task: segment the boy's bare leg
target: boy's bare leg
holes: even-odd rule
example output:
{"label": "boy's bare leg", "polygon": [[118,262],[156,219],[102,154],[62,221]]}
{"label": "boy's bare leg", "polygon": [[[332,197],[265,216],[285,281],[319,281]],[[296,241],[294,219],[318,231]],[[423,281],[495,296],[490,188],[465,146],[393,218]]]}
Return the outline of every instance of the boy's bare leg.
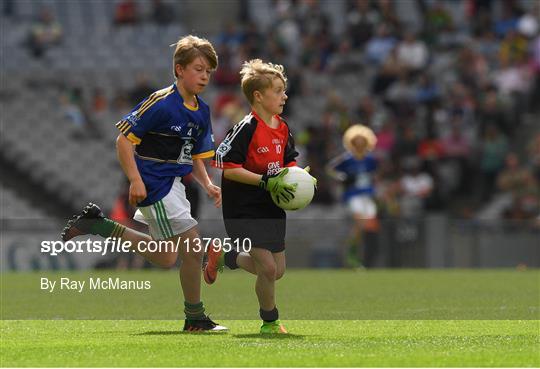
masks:
{"label": "boy's bare leg", "polygon": [[182,262],[180,268],[180,279],[185,301],[192,304],[200,303],[201,299],[201,283],[202,263],[204,252],[204,245],[198,242],[199,236],[197,228],[195,227],[173,238],[180,237],[180,241],[179,254]]}
{"label": "boy's bare leg", "polygon": [[244,270],[252,274],[257,275],[257,273],[253,259],[249,253],[245,252],[241,252],[237,255],[236,259],[237,265]]}
{"label": "boy's bare leg", "polygon": [[285,251],[284,251],[276,253],[272,253],[272,255],[275,261],[277,269],[276,272],[276,280],[279,280],[284,275],[286,267],[286,264]]}
{"label": "boy's bare leg", "polygon": [[172,250],[161,252],[149,252],[143,249],[141,253],[141,246],[147,246],[152,239],[149,235],[146,234],[120,224],[105,217],[98,206],[90,202],[82,211],[71,219],[64,228],[61,235],[63,241],[67,241],[75,237],[91,234],[99,235],[105,238],[113,237],[125,241],[131,241],[131,248],[151,262],[162,267],[170,267],[175,264],[177,257],[177,252]]}
{"label": "boy's bare leg", "polygon": [[[249,253],[245,252],[240,252],[237,256],[236,261],[238,266],[242,269],[252,274],[257,275],[257,273],[253,259]],[[286,266],[285,251],[277,253],[271,253],[276,263],[277,270],[276,271],[276,280],[278,280],[283,276],[285,272]]]}
{"label": "boy's bare leg", "polygon": [[253,248],[250,253],[254,262],[257,275],[257,278],[255,288],[261,310],[270,311],[274,309],[276,305],[275,302],[275,284],[277,269],[276,263],[270,251],[258,248]]}
{"label": "boy's bare leg", "polygon": [[[162,250],[159,252],[151,252],[147,250],[148,242],[154,240],[148,235],[126,227],[121,237],[120,236],[121,241],[130,241],[132,249],[152,263],[161,267],[169,268],[174,266],[178,257],[178,252],[174,251],[174,249]],[[169,240],[175,242],[174,237]]]}

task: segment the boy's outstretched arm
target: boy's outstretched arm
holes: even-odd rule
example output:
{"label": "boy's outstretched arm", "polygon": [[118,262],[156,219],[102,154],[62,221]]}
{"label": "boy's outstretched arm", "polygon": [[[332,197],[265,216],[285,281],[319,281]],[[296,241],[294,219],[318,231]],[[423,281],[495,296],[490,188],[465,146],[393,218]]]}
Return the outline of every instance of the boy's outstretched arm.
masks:
{"label": "boy's outstretched arm", "polygon": [[214,185],[208,175],[205,164],[203,159],[193,159],[193,176],[197,181],[205,190],[210,197],[214,200],[214,204],[216,207],[220,207],[222,202],[221,193],[221,187]]}
{"label": "boy's outstretched arm", "polygon": [[345,180],[346,176],[343,172],[337,170],[336,167],[342,163],[345,159],[347,157],[347,153],[345,152],[330,160],[325,167],[325,170],[328,175],[333,178],[340,181],[344,181]]}
{"label": "boy's outstretched arm", "polygon": [[137,206],[138,203],[144,200],[147,196],[146,188],[137,167],[134,156],[134,148],[133,143],[126,138],[123,134],[119,134],[116,141],[117,155],[121,166],[130,183],[129,194],[129,203],[133,206]]}

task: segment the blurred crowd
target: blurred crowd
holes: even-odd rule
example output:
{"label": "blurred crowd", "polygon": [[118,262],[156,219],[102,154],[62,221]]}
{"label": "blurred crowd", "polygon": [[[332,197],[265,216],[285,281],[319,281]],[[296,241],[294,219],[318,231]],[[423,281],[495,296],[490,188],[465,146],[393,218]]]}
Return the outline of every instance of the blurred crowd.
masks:
{"label": "blurred crowd", "polygon": [[[215,39],[220,57],[220,70],[216,73],[215,83],[224,89],[213,108],[216,116],[237,117],[230,107],[234,101],[230,88],[238,85],[238,70],[243,60],[259,57],[286,65],[289,78],[289,114],[292,101],[299,97],[309,97],[321,91],[310,91],[305,80],[307,72],[337,78],[341,75],[353,73],[368,75],[368,92],[355,104],[348,103],[331,82],[325,87],[326,105],[320,121],[290,122],[293,127],[304,127],[296,131],[297,141],[319,182],[317,201],[329,204],[338,200],[337,185],[324,171],[325,164],[342,149],[340,136],[350,124],[361,123],[369,126],[377,133],[378,143],[375,151],[379,167],[376,177],[377,200],[383,216],[417,216],[428,210],[445,210],[458,217],[471,217],[494,203],[501,203],[501,196],[507,200],[490,216],[521,220],[538,218],[540,210],[540,179],[538,167],[540,79],[539,3],[529,3],[530,7],[524,9],[519,1],[409,1],[418,8],[421,24],[415,26],[402,21],[396,11],[396,2],[385,0],[360,0],[347,2],[344,31],[336,34],[330,17],[321,10],[320,1],[275,1],[272,26],[262,32],[253,21],[243,25],[228,23]],[[447,7],[460,3],[463,12],[458,20]]]}
{"label": "blurred crowd", "polygon": [[[244,60],[259,58],[286,65],[289,102],[284,117],[294,116],[295,100],[322,94],[325,100],[324,111],[317,121],[290,121],[305,163],[311,166],[313,175],[320,179],[316,201],[322,204],[332,204],[339,201],[339,185],[324,172],[325,164],[342,150],[341,135],[350,124],[361,123],[371,127],[379,138],[375,153],[377,159],[376,190],[380,213],[386,217],[417,216],[428,210],[446,211],[457,217],[473,217],[480,212],[492,209],[491,216],[512,219],[540,219],[540,125],[538,121],[540,96],[540,63],[539,2],[477,0],[449,1],[410,0],[421,22],[417,24],[406,23],[396,9],[396,2],[388,0],[347,0],[342,16],[343,25],[337,26],[317,0],[273,0],[270,14],[271,22],[266,27],[258,23],[244,0],[238,18],[225,23],[218,34],[210,35],[219,55],[219,67],[212,80],[217,92],[211,102],[216,142],[220,142],[228,128],[245,115],[247,107],[240,93],[238,72]],[[86,92],[84,100],[76,90],[67,90],[63,96],[63,106],[75,126],[91,125],[94,117],[104,111],[125,112],[158,87],[141,74],[130,90],[115,91],[114,99],[107,99],[99,88]],[[147,21],[165,24],[178,21],[173,2],[154,0],[150,12],[142,17],[134,0],[118,1],[111,21],[119,27]],[[44,11],[30,32],[28,46],[33,55],[40,57],[46,48],[62,41],[62,29],[50,12]],[[353,104],[346,101],[331,82],[335,78],[356,73],[366,77],[366,94]],[[330,83],[321,91],[312,91],[305,79],[309,74],[326,75]],[[449,7],[462,9],[459,17]],[[100,137],[96,127],[94,137]]]}

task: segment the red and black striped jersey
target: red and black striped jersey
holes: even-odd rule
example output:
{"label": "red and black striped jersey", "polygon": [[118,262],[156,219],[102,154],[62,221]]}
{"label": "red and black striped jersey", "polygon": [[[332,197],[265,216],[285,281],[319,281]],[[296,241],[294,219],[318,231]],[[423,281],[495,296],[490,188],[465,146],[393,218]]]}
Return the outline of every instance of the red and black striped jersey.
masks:
{"label": "red and black striped jersey", "polygon": [[294,140],[288,126],[280,116],[275,116],[281,124],[276,128],[270,128],[255,112],[251,112],[245,118],[230,129],[216,151],[212,165],[221,169],[242,168],[258,174],[274,174],[283,168],[297,165],[295,159],[298,153],[295,149]]}
{"label": "red and black striped jersey", "polygon": [[[280,117],[276,116],[280,123],[279,127],[275,129],[268,126],[256,113],[252,112],[246,116],[243,120],[230,129],[225,138],[216,151],[212,165],[221,169],[242,168],[258,174],[272,174],[278,172],[281,168],[295,166],[298,154],[295,149],[294,140],[287,125]],[[223,202],[222,207],[224,219],[235,219],[286,218],[285,212],[274,204],[269,193],[257,186],[245,184],[227,179],[222,174],[222,192]]]}

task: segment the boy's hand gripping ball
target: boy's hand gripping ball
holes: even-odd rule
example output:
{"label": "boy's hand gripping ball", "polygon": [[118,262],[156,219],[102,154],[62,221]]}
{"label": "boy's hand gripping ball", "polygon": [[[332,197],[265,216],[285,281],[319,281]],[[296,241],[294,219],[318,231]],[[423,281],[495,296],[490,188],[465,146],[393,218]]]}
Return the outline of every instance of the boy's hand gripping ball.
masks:
{"label": "boy's hand gripping ball", "polygon": [[316,180],[305,170],[299,167],[289,167],[291,168],[286,168],[280,172],[280,174],[285,173],[281,179],[285,184],[295,186],[294,197],[290,200],[286,202],[280,201],[279,197],[274,195],[275,194],[271,192],[272,199],[276,205],[285,210],[297,210],[305,208],[312,200],[314,195]]}

